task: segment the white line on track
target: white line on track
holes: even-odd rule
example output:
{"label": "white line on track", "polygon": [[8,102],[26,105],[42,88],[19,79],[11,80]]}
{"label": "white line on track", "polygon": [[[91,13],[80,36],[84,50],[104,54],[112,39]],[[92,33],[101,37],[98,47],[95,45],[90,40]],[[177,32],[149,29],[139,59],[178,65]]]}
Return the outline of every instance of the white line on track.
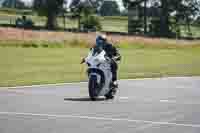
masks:
{"label": "white line on track", "polygon": [[176,103],[176,101],[172,100],[160,100],[161,103]]}
{"label": "white line on track", "polygon": [[35,117],[33,116],[38,117],[45,117],[62,118],[74,118],[81,119],[94,120],[111,121],[123,121],[128,122],[143,123],[157,125],[167,125],[176,126],[185,127],[200,128],[200,125],[198,124],[183,124],[167,122],[161,122],[149,121],[141,120],[137,120],[122,118],[115,118],[99,117],[86,116],[72,115],[64,115],[48,114],[43,114],[27,113],[10,112],[0,112],[0,115],[18,116],[30,116]]}
{"label": "white line on track", "polygon": [[[151,127],[155,124],[149,123],[147,125],[143,125],[137,128],[136,127],[136,131],[138,131],[146,129]],[[176,120],[184,117],[184,116],[185,115],[182,114],[178,115],[172,118],[173,119],[163,120],[165,121],[169,122],[168,123]],[[173,113],[175,112],[171,112],[169,113]],[[168,113],[170,112],[165,112]]]}
{"label": "white line on track", "polygon": [[[88,83],[86,82],[73,82],[71,83],[62,83],[48,84],[37,85],[23,86],[8,87],[0,87],[0,89],[9,89],[7,88],[12,89],[25,88],[40,87],[56,86],[68,85],[72,85],[81,84]],[[121,79],[121,81],[126,81],[124,80],[128,81],[143,80],[149,80],[156,79],[154,80],[159,79],[166,79],[181,78],[199,78],[200,80],[200,76],[193,76],[189,77],[167,77],[153,78],[148,78],[134,79]]]}
{"label": "white line on track", "polygon": [[128,97],[119,97],[119,100],[128,100],[130,98]]}
{"label": "white line on track", "polygon": [[88,83],[86,82],[73,82],[71,83],[63,83],[49,84],[35,85],[26,86],[22,86],[8,87],[0,87],[1,90],[1,88],[4,89],[18,89],[27,88],[40,87],[56,86],[69,85],[74,85]]}

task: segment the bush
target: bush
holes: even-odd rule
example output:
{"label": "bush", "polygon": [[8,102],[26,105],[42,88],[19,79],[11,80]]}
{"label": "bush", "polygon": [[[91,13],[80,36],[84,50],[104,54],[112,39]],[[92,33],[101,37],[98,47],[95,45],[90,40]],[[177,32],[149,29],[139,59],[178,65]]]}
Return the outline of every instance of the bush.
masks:
{"label": "bush", "polygon": [[196,26],[197,25],[200,25],[200,15],[195,21]]}
{"label": "bush", "polygon": [[99,17],[91,15],[86,18],[86,17],[83,18],[81,23],[83,27],[83,29],[89,31],[87,30],[97,31],[98,29],[98,31],[102,29],[102,28]]}
{"label": "bush", "polygon": [[27,19],[26,16],[22,16],[22,18],[17,18],[15,24],[16,22],[16,27],[23,28],[33,28],[34,27],[34,23],[31,19]]}
{"label": "bush", "polygon": [[68,46],[72,47],[76,47],[87,48],[89,47],[89,44],[85,41],[83,40],[73,39],[69,41],[65,40],[67,41],[64,42],[66,47]]}
{"label": "bush", "polygon": [[142,31],[141,30],[143,26],[143,25],[142,21],[138,20],[129,20],[128,31],[130,33],[141,33]]}

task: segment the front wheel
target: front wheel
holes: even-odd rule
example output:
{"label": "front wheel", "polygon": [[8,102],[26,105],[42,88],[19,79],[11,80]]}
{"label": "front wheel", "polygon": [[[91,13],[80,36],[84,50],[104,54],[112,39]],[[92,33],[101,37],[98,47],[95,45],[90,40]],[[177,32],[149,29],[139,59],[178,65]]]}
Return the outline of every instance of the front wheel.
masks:
{"label": "front wheel", "polygon": [[97,76],[92,76],[94,75],[90,76],[89,81],[89,86],[88,84],[89,91],[89,95],[91,100],[94,101],[96,100],[98,96],[97,87],[98,86],[97,81]]}

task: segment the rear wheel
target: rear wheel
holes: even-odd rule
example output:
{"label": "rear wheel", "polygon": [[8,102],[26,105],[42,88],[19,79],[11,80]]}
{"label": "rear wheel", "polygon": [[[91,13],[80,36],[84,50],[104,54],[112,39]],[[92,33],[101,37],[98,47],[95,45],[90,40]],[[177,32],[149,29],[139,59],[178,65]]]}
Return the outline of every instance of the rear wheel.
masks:
{"label": "rear wheel", "polygon": [[94,101],[97,99],[98,93],[96,87],[97,89],[97,77],[92,75],[91,77],[90,75],[89,82],[89,87],[88,85],[89,91],[89,95],[91,100]]}

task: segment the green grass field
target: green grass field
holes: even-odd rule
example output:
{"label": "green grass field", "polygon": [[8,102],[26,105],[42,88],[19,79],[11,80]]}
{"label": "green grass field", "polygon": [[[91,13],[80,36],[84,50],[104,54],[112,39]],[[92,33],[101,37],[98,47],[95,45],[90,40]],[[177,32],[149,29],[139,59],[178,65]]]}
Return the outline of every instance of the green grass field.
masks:
{"label": "green grass field", "polygon": [[[87,68],[83,65],[79,65],[80,61],[83,56],[87,55],[88,49],[84,48],[73,47],[57,48],[34,48],[12,47],[0,47],[0,86],[32,85],[39,84],[56,83],[71,82],[82,81],[86,81],[87,79],[84,72]],[[121,46],[120,50],[123,58],[120,64],[119,76],[121,79],[130,78],[138,78],[172,76],[193,76],[200,75],[200,46],[189,46],[184,48],[170,47],[159,47],[155,46],[151,47],[147,47],[145,46],[133,46],[129,48]]]}
{"label": "green grass field", "polygon": [[[41,42],[37,42],[37,40],[33,40],[32,42],[21,42],[13,41],[9,42],[8,40],[0,41],[0,87],[3,86],[32,85],[37,84],[58,83],[69,82],[86,81],[87,79],[84,72],[87,68],[79,64],[82,57],[87,55],[88,49],[86,47],[86,42],[82,40],[75,41],[73,40],[67,40],[64,45],[63,42]],[[119,75],[120,79],[131,78],[163,77],[164,76],[200,76],[200,47],[199,42],[185,45],[184,41],[166,40],[155,41],[151,40],[147,41],[134,39],[135,40],[125,42],[121,41],[119,46],[123,58],[120,66]],[[105,31],[127,32],[127,17],[102,17],[101,22]],[[0,10],[0,24],[10,23],[14,24],[15,19],[20,15],[18,14],[13,15],[13,13],[6,14],[7,10],[2,13]],[[46,18],[44,17],[39,17],[35,15],[29,15],[30,18],[37,22],[36,25],[44,25]],[[67,28],[77,27],[77,21],[67,20]],[[200,29],[197,27],[192,27],[195,36],[200,36]],[[59,21],[60,26],[63,26],[61,17]],[[183,45],[178,45],[175,43],[180,43]],[[191,43],[188,40],[187,43]]]}

